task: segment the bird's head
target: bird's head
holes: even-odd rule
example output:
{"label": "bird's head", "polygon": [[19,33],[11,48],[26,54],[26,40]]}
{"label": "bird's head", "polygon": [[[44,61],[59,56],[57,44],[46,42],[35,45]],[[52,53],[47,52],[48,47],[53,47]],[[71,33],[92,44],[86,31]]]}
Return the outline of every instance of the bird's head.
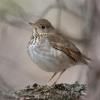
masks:
{"label": "bird's head", "polygon": [[52,25],[48,20],[44,19],[40,19],[34,23],[31,22],[29,23],[32,27],[33,31],[33,35],[36,33],[40,34],[43,33],[49,34],[53,29],[53,26]]}

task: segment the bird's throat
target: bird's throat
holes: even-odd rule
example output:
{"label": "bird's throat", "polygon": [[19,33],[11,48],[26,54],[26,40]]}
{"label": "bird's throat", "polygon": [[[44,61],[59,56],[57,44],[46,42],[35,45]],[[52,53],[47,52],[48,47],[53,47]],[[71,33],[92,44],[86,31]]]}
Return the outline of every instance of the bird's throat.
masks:
{"label": "bird's throat", "polygon": [[40,41],[42,40],[40,39],[47,37],[47,33],[33,33],[33,34],[30,41],[32,43],[30,44],[35,44],[39,42]]}

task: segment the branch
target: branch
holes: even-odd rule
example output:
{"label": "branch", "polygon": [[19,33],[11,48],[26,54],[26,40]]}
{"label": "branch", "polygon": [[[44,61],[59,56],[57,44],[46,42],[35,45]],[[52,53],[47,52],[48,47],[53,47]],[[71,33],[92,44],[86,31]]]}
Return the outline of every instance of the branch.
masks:
{"label": "branch", "polygon": [[32,85],[34,86],[28,86],[24,89],[17,92],[16,93],[17,97],[18,95],[18,100],[78,100],[83,96],[86,94],[86,86],[82,84],[80,84],[77,82],[73,84],[67,84],[63,83],[50,86],[46,85],[40,85],[35,83],[35,84]]}

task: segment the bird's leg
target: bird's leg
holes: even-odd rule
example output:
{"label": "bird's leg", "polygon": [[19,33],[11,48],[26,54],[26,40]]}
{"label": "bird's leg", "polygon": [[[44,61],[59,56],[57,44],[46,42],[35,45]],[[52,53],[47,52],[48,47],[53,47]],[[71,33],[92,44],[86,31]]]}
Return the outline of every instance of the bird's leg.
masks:
{"label": "bird's leg", "polygon": [[61,76],[65,71],[67,69],[63,69],[65,70],[62,70],[58,77],[53,84],[54,85],[55,85]]}
{"label": "bird's leg", "polygon": [[55,76],[58,72],[55,72],[49,80],[48,82],[50,82]]}

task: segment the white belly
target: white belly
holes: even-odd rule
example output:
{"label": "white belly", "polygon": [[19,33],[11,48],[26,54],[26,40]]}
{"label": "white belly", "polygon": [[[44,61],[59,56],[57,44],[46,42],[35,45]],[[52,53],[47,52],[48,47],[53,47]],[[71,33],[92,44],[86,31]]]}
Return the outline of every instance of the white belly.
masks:
{"label": "white belly", "polygon": [[34,63],[35,63],[42,69],[49,72],[57,72],[67,68],[70,67],[70,63],[68,57],[62,52],[51,47],[52,46],[48,43],[47,39],[46,41],[43,42],[45,43],[41,43],[36,45],[32,45],[32,43],[29,47],[28,45],[28,53]]}

